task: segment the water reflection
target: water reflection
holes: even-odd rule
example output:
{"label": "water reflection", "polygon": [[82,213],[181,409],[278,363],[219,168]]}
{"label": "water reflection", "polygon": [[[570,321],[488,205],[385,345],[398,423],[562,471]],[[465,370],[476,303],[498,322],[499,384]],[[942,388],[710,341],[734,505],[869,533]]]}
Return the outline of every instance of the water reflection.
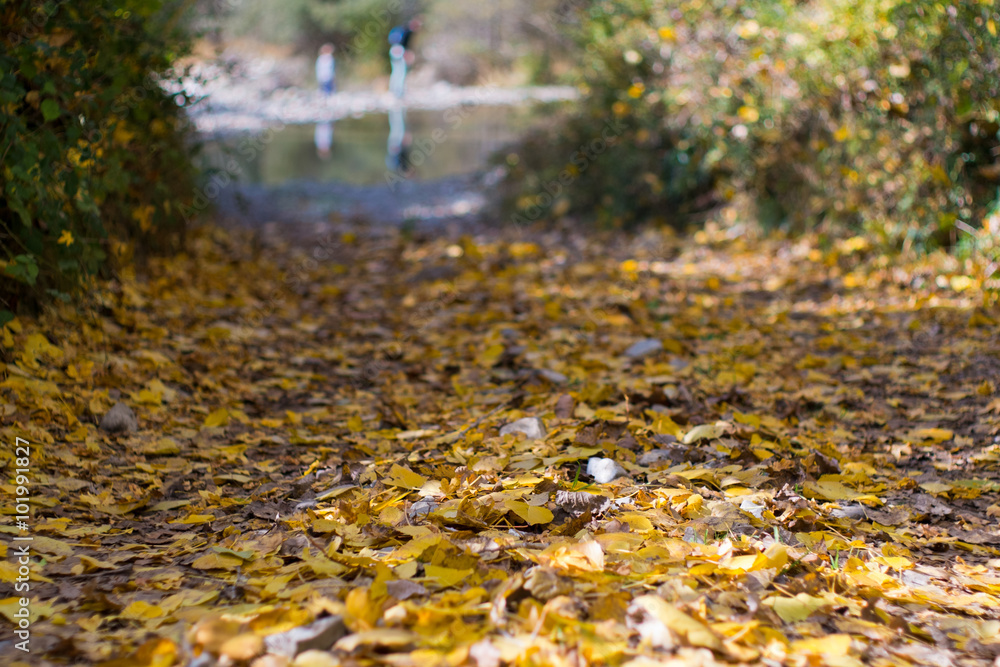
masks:
{"label": "water reflection", "polygon": [[314,134],[314,143],[316,148],[317,156],[324,161],[330,158],[333,139],[333,122],[316,123]]}
{"label": "water reflection", "polygon": [[387,142],[386,165],[388,169],[407,177],[412,174],[412,166],[410,162],[410,148],[412,144],[412,135],[406,130],[406,107],[398,107],[389,111],[388,115],[389,125],[389,133]]}
{"label": "water reflection", "polygon": [[534,111],[484,106],[446,110],[394,109],[391,114],[372,114],[338,119],[333,123],[298,125],[290,124],[264,141],[254,134],[231,135],[206,142],[203,153],[208,167],[224,170],[234,160],[241,166],[240,181],[276,186],[291,181],[336,182],[364,185],[384,185],[387,172],[401,178],[429,181],[470,173],[486,167],[492,154],[518,137],[531,121]]}

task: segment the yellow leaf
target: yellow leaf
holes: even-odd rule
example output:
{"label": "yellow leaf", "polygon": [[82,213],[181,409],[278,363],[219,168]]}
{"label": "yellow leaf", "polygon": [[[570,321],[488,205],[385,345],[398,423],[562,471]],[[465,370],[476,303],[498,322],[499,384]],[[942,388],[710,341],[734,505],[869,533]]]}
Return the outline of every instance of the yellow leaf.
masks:
{"label": "yellow leaf", "polygon": [[605,561],[603,549],[595,540],[585,540],[580,542],[567,544],[556,544],[547,548],[538,555],[540,564],[547,565],[558,569],[588,571],[604,571]]}
{"label": "yellow leaf", "polygon": [[766,557],[762,554],[757,554],[753,555],[748,555],[729,557],[720,562],[717,569],[723,574],[739,574],[754,571],[762,568],[766,565],[767,561]]}
{"label": "yellow leaf", "polygon": [[954,436],[953,431],[947,429],[935,428],[927,428],[923,429],[916,429],[910,432],[908,438],[920,441],[933,441],[935,444],[949,440]]}
{"label": "yellow leaf", "polygon": [[818,498],[831,501],[851,500],[856,498],[859,494],[840,482],[833,480],[823,480],[816,482],[806,482],[803,486],[803,495],[808,498]]}
{"label": "yellow leaf", "polygon": [[399,464],[394,464],[391,468],[388,475],[383,481],[388,485],[417,490],[421,488],[426,482],[426,478]]}
{"label": "yellow leaf", "polygon": [[441,586],[448,587],[454,586],[466,580],[469,576],[473,574],[474,569],[456,569],[433,565],[429,564],[425,564],[424,569],[426,576],[437,581]]}
{"label": "yellow leaf", "polygon": [[651,427],[654,432],[661,435],[669,435],[679,439],[683,437],[684,431],[682,427],[674,422],[669,416],[651,411],[646,411],[653,421]]}
{"label": "yellow leaf", "polygon": [[741,106],[737,112],[740,118],[745,122],[753,123],[759,120],[759,112],[756,108],[747,106]]}
{"label": "yellow leaf", "polygon": [[314,556],[308,547],[305,547],[301,556],[301,560],[317,575],[323,577],[336,577],[348,571],[347,567],[322,556]]}
{"label": "yellow leaf", "polygon": [[813,612],[830,605],[825,599],[811,596],[801,593],[793,598],[770,598],[775,613],[786,622],[792,623],[801,621],[809,617]]}
{"label": "yellow leaf", "polygon": [[886,565],[892,569],[899,570],[909,569],[913,567],[913,562],[903,556],[881,556],[874,559],[877,562]]}
{"label": "yellow leaf", "polygon": [[227,425],[230,418],[230,414],[228,410],[224,408],[221,408],[214,411],[205,419],[204,424],[205,428],[213,428]]}
{"label": "yellow leaf", "polygon": [[850,635],[844,634],[832,634],[819,637],[794,641],[789,648],[789,654],[793,655],[804,654],[810,654],[821,655],[830,658],[847,656],[851,641]]}
{"label": "yellow leaf", "polygon": [[676,635],[691,645],[703,647],[722,652],[723,646],[720,640],[706,624],[686,614],[656,595],[643,595],[634,599],[632,604],[641,609]]}
{"label": "yellow leaf", "polygon": [[653,532],[655,528],[649,519],[644,515],[637,513],[624,513],[619,518],[627,524],[632,532],[641,533],[648,533]]}
{"label": "yellow leaf", "polygon": [[175,524],[182,524],[195,525],[204,523],[208,523],[215,520],[216,516],[207,514],[193,514],[181,519],[172,521],[168,521],[168,523]]}
{"label": "yellow leaf", "polygon": [[495,343],[484,350],[478,355],[476,360],[479,365],[485,368],[489,368],[495,365],[503,354],[505,350],[505,346],[500,343]]}
{"label": "yellow leaf", "polygon": [[[8,619],[14,627],[18,627],[19,621],[21,617],[15,616],[21,609],[26,608],[20,604],[21,596],[17,596],[0,600],[0,614]],[[54,610],[51,603],[40,603],[35,598],[28,608],[31,615],[31,620],[34,621],[51,616]]]}
{"label": "yellow leaf", "polygon": [[154,638],[145,642],[131,655],[113,660],[100,663],[105,667],[170,667],[177,662],[178,647],[173,641],[163,638]]}
{"label": "yellow leaf", "polygon": [[245,564],[244,560],[234,555],[225,553],[213,552],[209,552],[195,560],[191,565],[194,569],[207,570],[221,569],[224,570],[236,570]]}
{"label": "yellow leaf", "polygon": [[712,440],[718,438],[727,432],[726,426],[725,422],[718,422],[709,426],[708,424],[696,426],[689,431],[683,438],[682,442],[685,444],[692,444],[704,439]]}
{"label": "yellow leaf", "polygon": [[72,234],[68,229],[63,229],[57,243],[64,245],[67,247],[71,246],[75,240]]}
{"label": "yellow leaf", "polygon": [[144,389],[132,394],[132,398],[136,403],[146,405],[160,405],[162,402],[162,395],[154,392],[148,389]]}
{"label": "yellow leaf", "polygon": [[781,544],[774,544],[763,553],[767,560],[766,568],[779,570],[785,566],[789,559],[787,548]]}
{"label": "yellow leaf", "polygon": [[927,482],[920,485],[920,488],[929,493],[935,495],[945,495],[954,489],[951,485],[939,482]]}
{"label": "yellow leaf", "polygon": [[733,412],[734,420],[739,423],[755,428],[759,428],[761,424],[761,418],[758,416],[750,414],[745,414],[737,412]]}
{"label": "yellow leaf", "polygon": [[405,630],[383,628],[379,629],[357,632],[346,636],[337,641],[335,645],[336,649],[349,653],[361,646],[376,646],[399,647],[408,645],[417,640],[418,636]]}
{"label": "yellow leaf", "polygon": [[522,501],[514,500],[506,500],[505,505],[508,510],[514,513],[530,525],[548,524],[555,518],[552,512],[545,507],[533,506]]}
{"label": "yellow leaf", "polygon": [[120,616],[127,619],[143,621],[154,619],[165,615],[164,611],[160,606],[151,604],[143,600],[136,600],[125,607],[121,612]]}
{"label": "yellow leaf", "polygon": [[353,433],[358,433],[364,431],[364,425],[363,421],[359,415],[354,415],[348,419],[347,424],[347,428]]}

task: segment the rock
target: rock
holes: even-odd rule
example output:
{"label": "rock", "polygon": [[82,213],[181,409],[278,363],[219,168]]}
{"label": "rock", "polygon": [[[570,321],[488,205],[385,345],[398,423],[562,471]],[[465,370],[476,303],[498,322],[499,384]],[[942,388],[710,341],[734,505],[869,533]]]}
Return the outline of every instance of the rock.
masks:
{"label": "rock", "polygon": [[846,518],[854,520],[862,520],[867,518],[866,508],[859,503],[844,503],[837,509],[831,510],[830,516],[837,518]]}
{"label": "rock", "polygon": [[408,515],[411,520],[414,520],[421,516],[425,517],[435,510],[438,506],[440,504],[432,500],[422,499],[411,505],[409,510]]}
{"label": "rock", "polygon": [[674,464],[679,463],[686,460],[686,451],[683,447],[675,447],[655,449],[644,453],[638,457],[637,463],[642,466],[649,467],[660,463],[667,462]]}
{"label": "rock", "polygon": [[122,402],[118,402],[105,414],[101,420],[99,427],[102,431],[112,434],[133,432],[138,430],[138,421],[134,413],[130,407]]}
{"label": "rock", "polygon": [[541,369],[537,371],[538,375],[549,381],[553,384],[563,384],[567,382],[567,378],[564,374],[547,369]]}
{"label": "rock", "polygon": [[332,616],[317,620],[307,625],[294,628],[265,637],[264,642],[267,652],[292,658],[308,650],[327,650],[339,639],[348,634],[342,616]]}
{"label": "rock", "polygon": [[626,475],[628,473],[612,459],[595,457],[588,460],[587,474],[593,478],[596,483],[602,484],[607,483],[620,476]]}
{"label": "rock", "polygon": [[640,340],[632,344],[624,353],[625,356],[632,359],[639,359],[659,352],[663,350],[662,342],[659,339],[650,338]]}
{"label": "rock", "polygon": [[742,501],[740,508],[741,510],[750,514],[758,519],[762,519],[762,513],[766,508],[764,505],[756,503],[752,500],[747,498]]}
{"label": "rock", "polygon": [[529,439],[543,439],[547,436],[545,426],[541,419],[533,417],[528,418],[523,418],[507,424],[500,429],[500,436],[511,434],[522,433]]}

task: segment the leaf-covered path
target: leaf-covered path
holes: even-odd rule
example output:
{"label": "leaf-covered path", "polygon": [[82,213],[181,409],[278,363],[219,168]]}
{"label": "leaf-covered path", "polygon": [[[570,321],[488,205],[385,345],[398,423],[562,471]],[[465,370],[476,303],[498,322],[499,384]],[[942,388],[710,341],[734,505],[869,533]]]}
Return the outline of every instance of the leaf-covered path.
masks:
{"label": "leaf-covered path", "polygon": [[[188,255],[147,263],[104,287],[93,307],[16,320],[3,328],[0,394],[5,478],[0,649],[8,660],[138,665],[583,665],[587,664],[992,665],[1000,653],[1000,412],[997,314],[976,309],[978,297],[964,280],[940,275],[941,263],[899,266],[869,256],[857,240],[821,250],[806,243],[728,241],[703,232],[692,241],[649,232],[638,236],[495,232],[447,239],[337,231],[291,249],[212,231],[195,238]],[[14,648],[23,595],[30,595],[30,656]],[[14,524],[19,484],[30,494],[31,513],[20,529]],[[17,561],[23,544],[30,544],[28,593]],[[16,455],[17,438],[30,442],[30,457]]]}

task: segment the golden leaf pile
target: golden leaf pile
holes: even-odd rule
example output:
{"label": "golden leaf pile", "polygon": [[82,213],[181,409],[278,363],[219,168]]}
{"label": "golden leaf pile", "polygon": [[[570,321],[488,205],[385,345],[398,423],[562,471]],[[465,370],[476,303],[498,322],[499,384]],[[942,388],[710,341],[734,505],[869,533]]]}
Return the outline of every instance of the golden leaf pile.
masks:
{"label": "golden leaf pile", "polygon": [[[687,242],[654,231],[638,235],[490,233],[428,240],[392,232],[357,230],[286,247],[214,231],[196,236],[188,253],[130,271],[100,288],[91,305],[20,318],[3,327],[0,396],[6,477],[11,477],[16,436],[32,442],[32,656],[108,665],[629,665],[785,664],[798,665],[992,664],[1000,653],[1000,443],[998,314],[978,307],[971,291],[953,291],[938,259],[902,264],[797,242],[735,242],[704,233]],[[17,566],[8,545],[3,548],[1,623],[15,622]],[[111,436],[97,428],[102,416],[119,401],[136,411],[139,431]],[[613,480],[596,484],[587,469],[594,458],[603,469]],[[6,479],[5,512],[12,515],[14,486]]]}

